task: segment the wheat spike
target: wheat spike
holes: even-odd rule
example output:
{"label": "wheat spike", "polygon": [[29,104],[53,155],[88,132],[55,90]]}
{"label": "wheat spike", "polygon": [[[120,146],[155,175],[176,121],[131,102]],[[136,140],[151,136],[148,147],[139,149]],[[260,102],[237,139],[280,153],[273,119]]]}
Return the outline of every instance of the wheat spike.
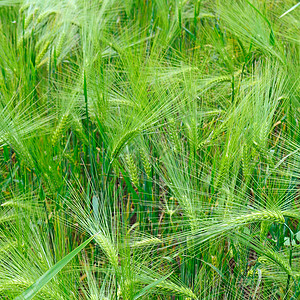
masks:
{"label": "wheat spike", "polygon": [[40,64],[42,61],[42,59],[47,51],[50,44],[50,41],[47,41],[42,49],[38,55],[37,54],[36,61],[36,65],[40,65]]}
{"label": "wheat spike", "polygon": [[137,186],[138,186],[139,182],[138,178],[138,174],[136,165],[133,159],[131,154],[127,154],[126,159],[126,160],[128,167],[130,175],[131,180],[134,185]]}
{"label": "wheat spike", "polygon": [[52,139],[52,145],[54,146],[56,144],[64,129],[67,121],[68,119],[68,114],[64,114],[61,119],[59,123],[54,132]]}
{"label": "wheat spike", "polygon": [[148,155],[147,155],[145,150],[144,149],[140,149],[140,153],[144,169],[147,176],[149,179],[151,176],[151,166],[150,164]]}

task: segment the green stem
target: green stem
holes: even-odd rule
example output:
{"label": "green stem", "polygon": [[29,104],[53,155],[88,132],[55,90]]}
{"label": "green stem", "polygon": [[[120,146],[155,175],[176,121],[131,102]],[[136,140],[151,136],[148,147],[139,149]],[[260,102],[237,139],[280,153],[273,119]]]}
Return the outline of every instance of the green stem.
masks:
{"label": "green stem", "polygon": [[[289,226],[285,223],[284,225],[286,226],[289,231],[290,235],[290,243],[289,260],[289,264],[291,268],[292,266],[292,260],[293,244],[292,246],[293,235],[294,235],[292,231]],[[289,273],[288,276],[286,286],[284,299],[288,299],[287,298],[290,282],[291,276]]]}

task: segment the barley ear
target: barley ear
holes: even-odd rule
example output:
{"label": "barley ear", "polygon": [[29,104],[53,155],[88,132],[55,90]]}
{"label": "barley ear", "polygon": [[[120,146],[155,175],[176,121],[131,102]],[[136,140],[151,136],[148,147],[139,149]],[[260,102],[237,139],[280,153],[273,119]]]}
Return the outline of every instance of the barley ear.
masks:
{"label": "barley ear", "polygon": [[137,167],[133,159],[131,154],[127,154],[126,156],[126,160],[128,167],[130,176],[132,183],[136,186],[140,185],[139,184],[138,176]]}
{"label": "barley ear", "polygon": [[140,153],[144,169],[148,179],[151,177],[151,167],[150,163],[149,158],[145,150],[144,149],[140,149]]}
{"label": "barley ear", "polygon": [[52,137],[52,142],[51,140],[53,147],[56,144],[62,134],[63,131],[65,127],[66,123],[68,119],[68,114],[64,114],[61,119],[57,127],[56,128]]}
{"label": "barley ear", "polygon": [[40,52],[39,53],[36,58],[36,65],[40,65],[44,56],[46,53],[50,44],[50,41],[47,41]]}

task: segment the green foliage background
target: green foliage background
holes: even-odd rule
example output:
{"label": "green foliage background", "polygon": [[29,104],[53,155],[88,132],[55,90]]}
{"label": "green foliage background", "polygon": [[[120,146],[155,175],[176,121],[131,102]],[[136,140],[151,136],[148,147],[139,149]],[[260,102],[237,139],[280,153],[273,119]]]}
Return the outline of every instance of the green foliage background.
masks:
{"label": "green foliage background", "polygon": [[0,299],[131,299],[299,299],[300,295],[300,153],[299,105],[300,101],[300,8],[295,0],[88,0],[0,0]]}

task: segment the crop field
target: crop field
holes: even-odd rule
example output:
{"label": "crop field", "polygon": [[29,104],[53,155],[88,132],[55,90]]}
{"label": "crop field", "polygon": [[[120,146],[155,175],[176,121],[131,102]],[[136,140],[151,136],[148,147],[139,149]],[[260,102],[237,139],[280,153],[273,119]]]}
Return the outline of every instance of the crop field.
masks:
{"label": "crop field", "polygon": [[291,0],[0,0],[0,299],[83,300],[214,300],[221,299],[300,300],[300,2]]}

